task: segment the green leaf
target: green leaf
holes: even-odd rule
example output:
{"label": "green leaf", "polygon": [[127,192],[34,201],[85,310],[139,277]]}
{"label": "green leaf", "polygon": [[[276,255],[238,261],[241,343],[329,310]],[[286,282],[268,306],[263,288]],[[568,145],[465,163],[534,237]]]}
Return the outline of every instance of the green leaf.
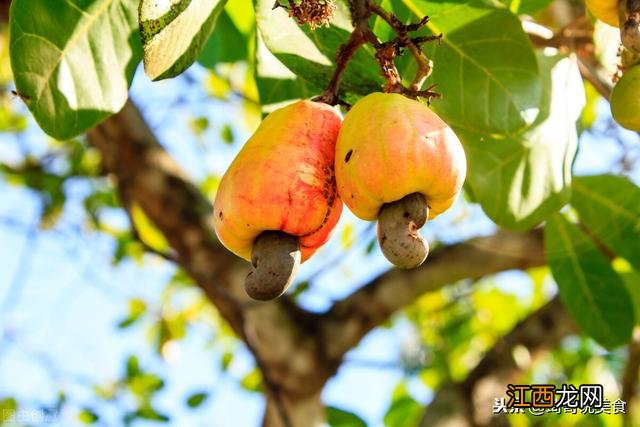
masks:
{"label": "green leaf", "polygon": [[354,413],[339,408],[328,406],[326,409],[327,421],[330,427],[367,427],[366,422],[360,417]]}
{"label": "green leaf", "polygon": [[127,358],[126,365],[126,377],[127,379],[131,379],[136,376],[142,373],[141,369],[140,368],[138,358],[134,355],[132,355]]}
{"label": "green leaf", "polygon": [[217,19],[225,5],[226,0],[175,0],[160,2],[156,0],[141,0],[139,10],[140,31],[144,54],[143,60],[146,74],[153,80],[175,77],[186,69],[197,59],[213,30]]}
{"label": "green leaf", "polygon": [[222,354],[220,364],[221,362],[221,367],[222,371],[227,371],[230,365],[233,360],[234,354],[230,351],[226,351]]}
{"label": "green leaf", "polygon": [[625,260],[619,259],[614,260],[613,267],[621,277],[628,291],[632,298],[635,316],[635,326],[640,325],[640,273],[632,269],[630,265]]}
{"label": "green leaf", "polygon": [[424,409],[415,399],[407,395],[396,400],[392,403],[384,417],[384,425],[387,427],[414,427],[418,425]]}
{"label": "green leaf", "polygon": [[[258,28],[265,45],[287,68],[313,86],[323,88],[328,84],[334,71],[336,54],[340,45],[346,42],[352,30],[349,11],[345,2],[340,0],[336,2],[337,9],[330,26],[311,30],[308,26],[300,27],[283,8],[273,9],[273,0],[256,0],[256,17]],[[341,85],[341,89],[348,99],[380,90],[383,81],[373,55],[374,51],[372,47],[366,46],[357,51],[347,67]]]}
{"label": "green leaf", "polygon": [[527,229],[541,222],[550,214],[557,211],[569,201],[571,193],[571,166],[577,150],[577,132],[575,123],[579,116],[584,97],[580,76],[575,62],[569,58],[541,58],[541,64],[546,70],[544,75],[549,76],[550,81],[545,81],[543,96],[547,101],[541,110],[541,122],[529,130],[517,136],[498,138],[455,129],[464,145],[468,161],[467,185],[488,216],[500,226],[515,229]]}
{"label": "green leaf", "polygon": [[15,398],[10,397],[8,398],[0,399],[0,422],[3,422],[11,418],[14,414],[18,406],[17,402]]}
{"label": "green leaf", "polygon": [[78,414],[78,418],[81,423],[86,424],[92,424],[96,423],[99,419],[99,416],[92,410],[88,408],[83,408]]}
{"label": "green leaf", "polygon": [[146,310],[146,304],[143,300],[136,298],[129,300],[129,309],[128,316],[120,322],[119,321],[118,326],[121,330],[128,327],[135,323]]}
{"label": "green leaf", "polygon": [[217,22],[214,30],[197,61],[204,66],[213,70],[217,63],[230,63],[245,60],[251,61],[254,54],[255,24],[255,15],[252,0],[235,0],[227,3]]}
{"label": "green leaf", "polygon": [[260,372],[257,368],[255,368],[247,374],[240,382],[240,385],[245,389],[252,392],[259,392],[261,388],[262,380],[262,376]]}
{"label": "green leaf", "polygon": [[227,144],[232,144],[234,141],[234,134],[233,129],[229,124],[225,124],[221,132],[221,136],[223,141]]}
{"label": "green leaf", "polygon": [[602,254],[591,240],[575,226],[558,213],[549,219],[545,228],[545,246],[548,263],[559,288],[560,295],[568,310],[583,331],[605,347],[610,349],[623,344],[630,339],[634,320],[634,314],[631,297],[619,275],[615,272],[608,259]]}
{"label": "green leaf", "polygon": [[296,76],[269,51],[262,40],[261,36],[257,36],[257,42],[256,65],[256,83],[259,95],[260,101],[266,113],[278,107],[280,103],[293,100],[310,98],[322,92],[322,89],[311,84]]}
{"label": "green leaf", "polygon": [[521,14],[530,14],[538,11],[545,8],[551,4],[553,0],[499,0],[504,4],[514,13]]}
{"label": "green leaf", "polygon": [[368,243],[365,249],[365,255],[370,255],[373,251],[375,248],[377,243],[377,239],[376,237],[372,237]]}
{"label": "green leaf", "polygon": [[210,124],[208,118],[203,116],[195,117],[189,120],[189,126],[194,134],[197,136],[201,136],[208,128]]}
{"label": "green leaf", "polygon": [[340,243],[343,250],[348,250],[355,242],[356,238],[355,231],[355,227],[353,223],[349,222],[343,228],[340,237]]}
{"label": "green leaf", "polygon": [[[438,84],[437,90],[443,94],[443,98],[433,102],[433,108],[452,126],[478,133],[512,134],[523,130],[534,122],[540,113],[541,91],[540,74],[534,50],[517,17],[505,9],[488,6],[479,0],[463,2],[455,1],[436,2],[423,0],[407,0],[403,2],[414,14],[413,21],[429,15],[428,29],[432,35],[443,34],[442,44],[432,43],[424,46],[424,51],[434,64],[433,73],[429,81]],[[402,69],[403,77],[407,78],[408,69]]]}
{"label": "green leaf", "polygon": [[108,401],[112,401],[116,398],[118,391],[118,383],[114,382],[112,382],[102,385],[94,385],[93,390],[96,396],[101,399]]}
{"label": "green leaf", "polygon": [[573,184],[573,194],[571,203],[577,211],[581,221],[597,238],[618,255],[626,259],[635,269],[640,271],[640,188],[626,178],[612,175],[576,177]]}
{"label": "green leaf", "polygon": [[186,334],[187,330],[187,320],[183,314],[184,313],[180,313],[175,315],[165,317],[163,322],[166,329],[168,333],[168,339],[173,340],[184,338]]}
{"label": "green leaf", "polygon": [[134,203],[131,208],[131,219],[134,225],[139,238],[147,245],[151,248],[159,252],[164,252],[169,248],[169,244],[164,236],[147,216],[139,205]]}
{"label": "green leaf", "polygon": [[150,405],[145,405],[137,410],[134,414],[132,414],[134,418],[139,418],[154,421],[163,422],[167,422],[171,420],[168,415],[162,414]]}
{"label": "green leaf", "polygon": [[245,60],[248,58],[248,49],[249,39],[239,30],[226,11],[223,11],[220,15],[216,24],[213,32],[204,46],[201,54],[198,59],[198,62],[207,68],[214,69],[215,65],[219,63],[227,63]]}
{"label": "green leaf", "polygon": [[13,0],[10,17],[10,48],[11,64],[17,90],[24,98],[26,104],[43,130],[54,138],[67,139],[80,134],[123,107],[128,95],[128,89],[141,55],[137,24],[137,0],[75,0],[61,1],[39,0]]}
{"label": "green leaf", "polygon": [[128,384],[131,392],[138,396],[143,397],[149,396],[156,392],[160,390],[164,387],[164,380],[158,376],[154,374],[148,373],[140,373],[129,380]]}
{"label": "green leaf", "polygon": [[208,398],[209,394],[206,392],[200,392],[192,394],[188,397],[186,402],[189,407],[192,408],[196,408],[202,404]]}
{"label": "green leaf", "polygon": [[297,301],[300,296],[305,293],[310,289],[311,285],[312,284],[308,281],[303,281],[299,283],[290,291],[289,296],[292,300]]}

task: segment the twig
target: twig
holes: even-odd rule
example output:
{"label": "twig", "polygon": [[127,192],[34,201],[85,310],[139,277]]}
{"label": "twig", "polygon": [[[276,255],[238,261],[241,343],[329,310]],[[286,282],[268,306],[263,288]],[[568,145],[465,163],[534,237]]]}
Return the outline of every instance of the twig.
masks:
{"label": "twig", "polygon": [[581,76],[591,84],[604,99],[609,100],[611,95],[612,90],[611,85],[606,84],[597,74],[584,60],[579,57],[578,56],[577,61],[578,66]]}
{"label": "twig", "polygon": [[417,69],[416,74],[409,88],[413,93],[418,93],[425,81],[431,74],[433,67],[433,62],[421,51],[420,44],[430,41],[436,41],[440,42],[442,38],[442,34],[435,36],[425,36],[417,38],[408,38],[407,33],[416,31],[428,23],[429,17],[425,16],[417,23],[405,25],[395,16],[391,14],[372,1],[369,1],[369,7],[372,12],[380,17],[396,32],[398,36],[394,41],[398,47],[407,47],[417,63]]}
{"label": "twig", "polygon": [[363,33],[356,28],[351,34],[348,41],[339,48],[336,58],[336,68],[332,77],[326,89],[323,94],[313,99],[314,101],[321,102],[331,105],[335,105],[340,104],[348,106],[346,103],[340,100],[338,95],[339,87],[348,63],[360,47],[364,44],[366,40],[363,35]]}
{"label": "twig", "polygon": [[[418,30],[428,22],[428,17],[425,17],[417,23],[405,25],[394,15],[389,13],[370,0],[350,0],[349,5],[354,28],[347,42],[339,48],[336,59],[336,69],[325,91],[313,100],[333,105],[340,104],[349,106],[340,100],[338,95],[340,83],[349,62],[357,50],[365,43],[371,44],[376,50],[375,58],[387,83],[384,88],[385,92],[391,92],[400,93],[412,98],[423,97],[429,100],[441,96],[431,90],[435,85],[426,90],[421,90],[422,86],[431,73],[433,65],[431,61],[425,56],[420,47],[425,42],[441,40],[442,35],[410,38],[407,33]],[[408,48],[416,61],[417,65],[416,75],[409,88],[404,87],[399,73],[395,65],[395,57],[402,54],[402,48]],[[397,35],[395,39],[385,42],[381,42],[370,27],[369,19],[372,14],[378,15],[393,28]]]}

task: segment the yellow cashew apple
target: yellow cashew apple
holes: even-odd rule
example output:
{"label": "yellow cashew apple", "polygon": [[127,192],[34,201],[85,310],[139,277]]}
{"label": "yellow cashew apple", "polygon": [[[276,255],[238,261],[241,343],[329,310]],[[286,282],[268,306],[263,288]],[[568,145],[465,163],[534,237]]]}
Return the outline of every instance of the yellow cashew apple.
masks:
{"label": "yellow cashew apple", "polygon": [[640,131],[640,105],[638,102],[640,95],[640,65],[635,65],[625,71],[623,75],[614,87],[611,94],[610,105],[613,118],[622,126],[628,129],[636,131]]}
{"label": "yellow cashew apple", "polygon": [[424,104],[397,94],[373,93],[361,99],[347,114],[342,125],[336,147],[336,180],[339,193],[344,202],[355,215],[364,220],[378,220],[378,236],[381,248],[386,257],[397,266],[409,268],[421,265],[428,253],[428,246],[418,231],[427,219],[433,219],[451,206],[461,190],[466,174],[466,159],[462,145],[450,127]]}
{"label": "yellow cashew apple", "polygon": [[342,204],[335,187],[334,168],[335,145],[342,119],[339,113],[328,105],[310,101],[300,101],[270,113],[240,151],[222,178],[214,204],[214,228],[221,242],[235,254],[252,262],[254,269],[247,278],[245,289],[252,298],[263,300],[272,299],[282,294],[290,283],[299,264],[307,259],[327,241],[341,214]]}
{"label": "yellow cashew apple", "polygon": [[586,0],[585,2],[588,9],[596,18],[606,23],[615,27],[619,27],[619,15],[618,0]]}

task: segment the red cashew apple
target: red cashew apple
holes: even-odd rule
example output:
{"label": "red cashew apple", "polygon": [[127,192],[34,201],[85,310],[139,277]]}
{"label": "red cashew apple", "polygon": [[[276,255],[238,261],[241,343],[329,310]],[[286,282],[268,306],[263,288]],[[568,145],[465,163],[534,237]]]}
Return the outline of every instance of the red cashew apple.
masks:
{"label": "red cashew apple", "polygon": [[329,105],[308,101],[300,101],[270,113],[240,151],[222,178],[214,204],[214,225],[216,233],[223,244],[235,254],[252,262],[254,268],[245,281],[245,290],[253,299],[268,300],[281,295],[290,284],[300,263],[306,260],[327,241],[341,214],[342,204],[335,187],[334,170],[335,145],[341,122],[341,115]]}
{"label": "red cashew apple", "polygon": [[427,219],[433,219],[451,206],[461,190],[466,174],[466,159],[462,145],[450,127],[424,104],[397,94],[373,93],[361,99],[347,114],[340,131],[336,147],[336,163],[335,168],[338,191],[344,202],[355,215],[364,220],[378,220],[378,237],[383,254],[395,265],[406,268],[416,267],[423,262],[428,254],[428,244],[418,232]]}

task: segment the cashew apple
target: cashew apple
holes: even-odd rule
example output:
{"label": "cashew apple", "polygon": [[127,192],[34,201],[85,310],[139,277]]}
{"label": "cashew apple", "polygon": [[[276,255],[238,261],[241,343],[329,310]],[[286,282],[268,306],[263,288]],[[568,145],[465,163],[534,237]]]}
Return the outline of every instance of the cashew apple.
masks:
{"label": "cashew apple", "polygon": [[633,131],[640,131],[640,106],[639,102],[640,94],[640,65],[636,65],[627,69],[615,86],[612,91],[610,101],[610,105],[613,118],[622,126]]}
{"label": "cashew apple", "polygon": [[602,21],[612,26],[617,27],[619,26],[619,15],[618,0],[585,0],[586,6],[593,16]]}
{"label": "cashew apple", "polygon": [[449,126],[424,104],[395,93],[374,93],[360,99],[347,114],[340,130],[336,147],[336,163],[335,168],[338,191],[343,201],[354,214],[364,220],[378,220],[378,237],[382,251],[391,262],[400,267],[411,268],[420,265],[428,255],[428,244],[418,232],[427,219],[432,219],[448,209],[454,202],[461,190],[466,174],[466,158],[461,143]]}
{"label": "cashew apple", "polygon": [[214,203],[214,227],[217,235],[224,246],[237,255],[252,262],[254,268],[245,281],[245,289],[251,297],[261,300],[272,299],[282,294],[290,284],[300,263],[308,259],[329,237],[341,214],[342,204],[335,187],[334,168],[335,146],[342,119],[335,109],[325,104],[309,101],[300,101],[276,110],[269,114],[242,148],[222,178]]}

